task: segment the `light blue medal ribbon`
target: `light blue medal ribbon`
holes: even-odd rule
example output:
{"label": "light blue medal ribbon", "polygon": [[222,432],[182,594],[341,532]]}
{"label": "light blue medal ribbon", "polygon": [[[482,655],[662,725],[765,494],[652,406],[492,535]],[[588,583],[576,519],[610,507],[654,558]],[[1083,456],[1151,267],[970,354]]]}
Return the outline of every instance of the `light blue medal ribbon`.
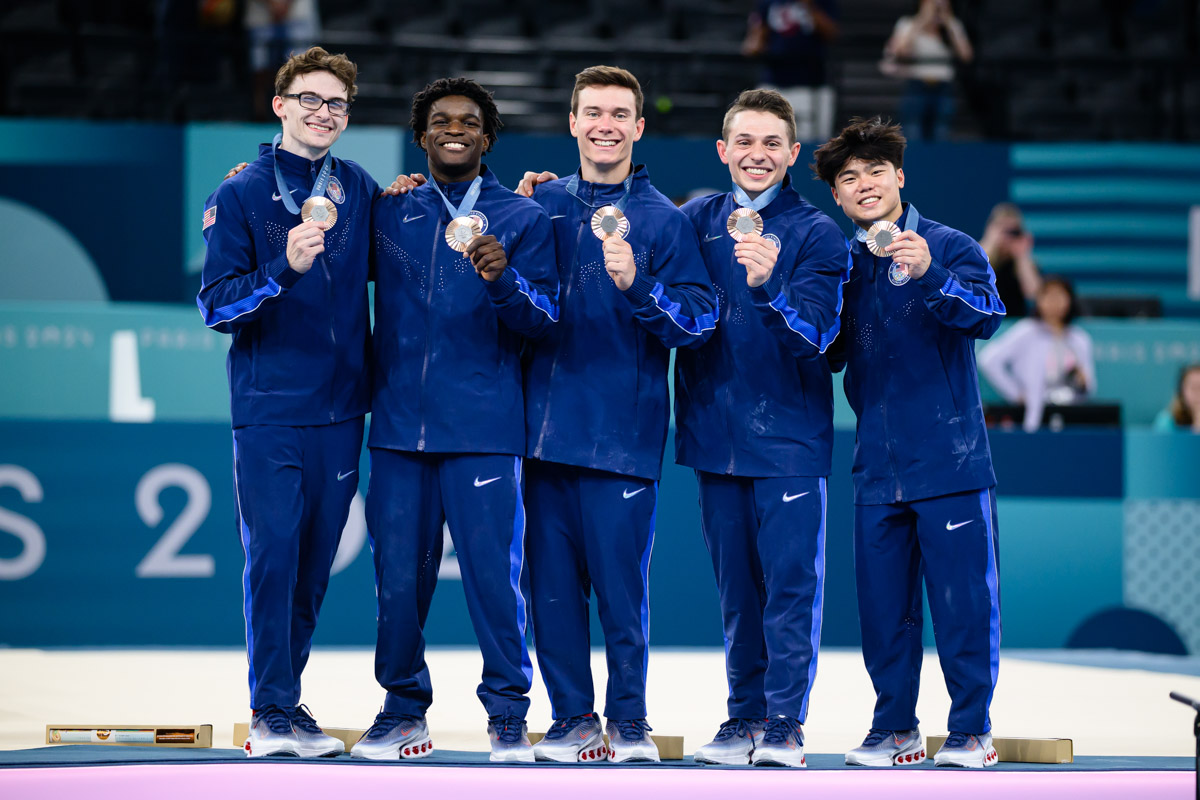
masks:
{"label": "light blue medal ribbon", "polygon": [[434,178],[430,175],[429,181],[442,199],[451,216],[451,220],[468,215],[473,209],[481,192],[483,179],[481,175],[477,176],[472,182],[465,195],[461,204],[456,208],[448,199]]}
{"label": "light blue medal ribbon", "polygon": [[780,181],[762,192],[757,198],[751,200],[746,191],[734,182],[732,192],[735,203],[740,207],[748,208],[756,212],[760,211],[770,204],[780,193],[784,182]]}
{"label": "light blue medal ribbon", "polygon": [[[301,210],[294,200],[281,174],[277,158],[277,150],[282,140],[282,133],[277,133],[273,140],[273,156],[274,174],[277,185],[277,192],[288,211],[293,214],[299,214]],[[327,152],[321,169],[315,182],[309,199],[323,196],[328,183],[332,167],[332,154]]]}
{"label": "light blue medal ribbon", "polygon": [[630,197],[634,178],[634,171],[631,169],[630,175],[622,182],[625,190],[624,194],[616,203],[604,203],[597,205],[584,200],[579,196],[578,191],[580,180],[580,175],[578,170],[570,179],[566,187],[566,191],[582,203],[590,208],[598,208],[610,205],[614,206],[617,210],[623,213]]}

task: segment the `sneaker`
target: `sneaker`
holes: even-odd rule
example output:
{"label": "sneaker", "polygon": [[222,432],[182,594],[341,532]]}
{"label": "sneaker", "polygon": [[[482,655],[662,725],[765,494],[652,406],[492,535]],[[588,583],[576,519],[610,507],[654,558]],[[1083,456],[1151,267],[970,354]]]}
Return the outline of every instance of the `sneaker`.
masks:
{"label": "sneaker", "polygon": [[606,726],[606,732],[609,738],[608,759],[614,762],[659,762],[660,758],[656,745],[647,733],[651,728],[643,718],[634,720],[609,720]]}
{"label": "sneaker", "polygon": [[533,748],[535,758],[540,761],[551,761],[567,763],[603,761],[607,759],[608,753],[603,737],[598,716],[594,713],[556,720],[543,738]]}
{"label": "sneaker", "polygon": [[926,753],[922,737],[918,727],[908,731],[895,731],[872,728],[860,746],[846,753],[845,764],[850,765],[889,767],[895,765],[909,766],[921,763],[926,759]]}
{"label": "sneaker", "polygon": [[301,747],[288,712],[282,707],[275,705],[268,705],[253,712],[249,728],[249,735],[244,744],[247,757],[296,756],[301,755]]}
{"label": "sneaker", "polygon": [[723,723],[712,741],[698,749],[694,755],[694,761],[702,763],[729,765],[749,764],[756,745],[762,741],[765,720],[760,719],[732,718]]}
{"label": "sneaker", "polygon": [[534,750],[529,740],[525,720],[511,713],[489,717],[487,729],[491,745],[490,762],[535,762]]}
{"label": "sneaker", "polygon": [[299,743],[299,756],[304,757],[330,757],[342,754],[346,748],[342,740],[328,735],[321,729],[305,705],[299,705],[289,710],[289,714],[296,737]]}
{"label": "sneaker", "polygon": [[953,766],[969,768],[981,768],[995,766],[998,762],[998,755],[993,745],[991,733],[975,734],[967,734],[959,732],[951,732],[942,746],[935,755],[934,760],[936,767]]}
{"label": "sneaker", "polygon": [[751,761],[755,766],[774,766],[804,768],[807,766],[804,751],[804,741],[802,725],[797,719],[783,715],[777,715],[768,718],[765,723],[761,743],[754,749]]}
{"label": "sneaker", "polygon": [[351,749],[351,756],[376,760],[386,760],[422,758],[431,754],[434,748],[424,717],[389,713],[381,711],[370,728]]}

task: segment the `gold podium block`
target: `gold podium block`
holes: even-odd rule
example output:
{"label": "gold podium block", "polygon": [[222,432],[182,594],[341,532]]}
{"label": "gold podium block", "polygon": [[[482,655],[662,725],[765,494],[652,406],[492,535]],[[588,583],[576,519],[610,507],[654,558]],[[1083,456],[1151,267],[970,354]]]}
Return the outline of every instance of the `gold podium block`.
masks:
{"label": "gold podium block", "polygon": [[[352,747],[366,731],[361,729],[347,729],[327,727],[321,727],[326,734],[343,742],[345,746],[345,751],[349,752]],[[239,749],[243,747],[246,740],[249,736],[249,722],[238,722],[233,725],[233,745]]]}
{"label": "gold podium block", "polygon": [[185,748],[211,748],[213,725],[135,725],[47,724],[46,729],[46,744],[96,744],[126,746],[151,746]]}
{"label": "gold podium block", "polygon": [[[993,737],[993,744],[1000,762],[1058,764],[1073,763],[1073,741],[1069,739],[1003,738]],[[947,736],[927,736],[927,753],[932,757],[946,740]]]}
{"label": "gold podium block", "polygon": [[[684,756],[684,737],[678,736],[655,735],[651,733],[651,738],[658,748],[660,759],[664,761],[677,760],[682,760]],[[529,731],[528,735],[531,743],[535,744],[544,738],[545,733]],[[605,733],[603,738],[607,747],[609,744],[609,738]]]}

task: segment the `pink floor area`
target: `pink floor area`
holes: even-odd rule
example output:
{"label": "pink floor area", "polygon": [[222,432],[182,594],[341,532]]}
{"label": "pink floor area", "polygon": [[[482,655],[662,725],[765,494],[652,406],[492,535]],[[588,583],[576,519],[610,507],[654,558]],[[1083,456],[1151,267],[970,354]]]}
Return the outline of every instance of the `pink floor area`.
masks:
{"label": "pink floor area", "polygon": [[399,789],[409,796],[456,800],[517,797],[528,798],[588,795],[596,797],[653,797],[728,800],[732,792],[786,792],[786,796],[843,800],[913,799],[1032,800],[1084,797],[1094,800],[1140,798],[1191,798],[1194,794],[1194,772],[971,772],[821,771],[602,768],[586,770],[554,767],[506,768],[338,766],[266,763],[262,764],[152,765],[62,768],[8,769],[0,771],[0,796],[7,800],[45,800],[49,798],[82,798],[98,800],[162,797],[174,800],[232,800],[243,797],[303,797],[392,796]]}

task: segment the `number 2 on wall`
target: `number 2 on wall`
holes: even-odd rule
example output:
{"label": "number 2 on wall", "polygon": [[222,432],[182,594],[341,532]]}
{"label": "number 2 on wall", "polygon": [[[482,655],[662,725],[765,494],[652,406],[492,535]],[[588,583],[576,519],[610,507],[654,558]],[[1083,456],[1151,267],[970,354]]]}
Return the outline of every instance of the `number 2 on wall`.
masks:
{"label": "number 2 on wall", "polygon": [[164,514],[159,498],[164,489],[170,487],[182,488],[186,492],[187,501],[182,511],[137,566],[134,573],[139,577],[190,577],[209,578],[215,574],[215,564],[212,554],[193,554],[181,555],[180,551],[204,521],[211,507],[211,490],[205,477],[191,466],[175,463],[158,465],[146,473],[139,482],[135,491],[135,504],[141,520],[150,528],[154,528],[162,521]]}

